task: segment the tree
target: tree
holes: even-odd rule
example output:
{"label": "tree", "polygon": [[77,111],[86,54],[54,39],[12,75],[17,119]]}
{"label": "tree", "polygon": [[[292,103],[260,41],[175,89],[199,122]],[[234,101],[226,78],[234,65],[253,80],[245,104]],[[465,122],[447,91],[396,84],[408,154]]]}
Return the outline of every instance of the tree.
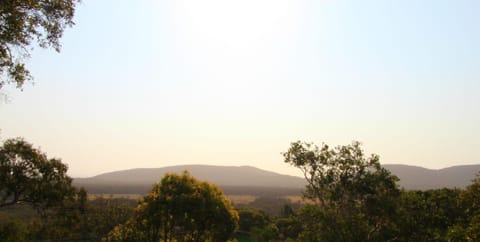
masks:
{"label": "tree", "polygon": [[478,173],[476,178],[472,182],[466,189],[464,193],[462,198],[462,202],[466,210],[467,217],[468,221],[468,226],[466,229],[466,236],[469,241],[476,241],[480,240],[480,173]]}
{"label": "tree", "polygon": [[33,79],[22,60],[23,59],[29,57],[29,48],[34,40],[40,47],[45,48],[51,47],[59,52],[61,46],[59,40],[62,36],[65,28],[70,27],[74,24],[73,19],[76,4],[80,0],[2,0],[0,3],[0,91],[5,84],[15,84],[17,88],[22,88],[24,82]]}
{"label": "tree", "polygon": [[29,241],[99,241],[109,233],[113,228],[119,224],[124,223],[131,217],[136,201],[123,198],[112,198],[108,199],[102,198],[96,198],[92,200],[87,200],[85,192],[78,192],[76,201],[72,201],[65,204],[56,214],[46,221],[37,224],[35,220],[27,221],[29,234],[27,237]]}
{"label": "tree", "polygon": [[299,220],[297,215],[290,205],[286,204],[285,204],[283,209],[282,210],[281,217],[276,218],[274,222],[275,222],[275,224],[278,229],[278,237],[282,239],[284,241],[289,239],[293,241],[296,241],[301,230],[302,223]]}
{"label": "tree", "polygon": [[175,174],[168,174],[163,177],[160,183],[156,184],[150,193],[145,196],[139,203],[135,211],[134,217],[128,222],[113,229],[106,240],[109,241],[148,241],[155,242],[162,241],[166,242],[173,241],[226,241],[230,239],[238,223],[238,214],[234,209],[218,187],[207,182],[201,182],[192,177],[187,171],[181,175]]}
{"label": "tree", "polygon": [[[67,166],[62,163],[60,159],[50,159],[38,149],[33,148],[33,145],[20,138],[6,140],[0,148],[0,208],[15,209],[23,209],[31,207],[36,211],[34,218],[21,222],[27,226],[28,233],[24,237],[29,240],[48,241],[56,241],[65,240],[77,236],[74,229],[85,212],[85,208],[87,201],[87,192],[83,189],[77,190],[72,185],[72,180],[67,174]],[[17,235],[13,235],[16,241],[21,241]]]}
{"label": "tree", "polygon": [[399,200],[400,206],[398,220],[398,226],[401,233],[399,234],[398,241],[447,241],[446,236],[449,228],[455,224],[458,220],[462,218],[464,213],[463,209],[459,206],[458,202],[461,191],[457,189],[450,189],[444,188],[442,189],[419,191],[403,191]]}
{"label": "tree", "polygon": [[29,143],[20,138],[6,140],[0,148],[0,208],[13,205],[20,203],[26,203],[31,205],[40,212],[53,207],[58,206],[64,202],[67,198],[71,199],[76,196],[75,189],[72,185],[72,180],[67,174],[67,166],[58,159],[50,159],[38,149],[33,148],[32,144]]}
{"label": "tree", "polygon": [[133,214],[133,210],[136,204],[136,201],[132,199],[122,198],[107,198],[97,197],[97,198],[89,200],[85,207],[85,212],[77,224],[76,228],[80,236],[76,238],[93,238],[97,241],[101,240],[101,238],[106,236],[114,227],[127,221],[128,221]]}
{"label": "tree", "polygon": [[255,242],[267,242],[274,241],[277,236],[279,233],[278,229],[275,224],[271,223],[261,228],[257,227],[253,227],[250,232],[250,236],[252,241]]}
{"label": "tree", "polygon": [[448,236],[451,241],[480,241],[480,173],[478,173],[476,178],[472,180],[472,182],[460,195],[459,202],[466,216],[462,219],[458,219],[457,224],[450,227],[448,232]]}
{"label": "tree", "polygon": [[239,216],[240,217],[239,224],[239,231],[242,232],[249,233],[252,228],[261,228],[267,226],[271,222],[269,217],[267,213],[265,211],[248,208],[243,208],[238,210]]}
{"label": "tree", "polygon": [[350,145],[337,147],[332,149],[324,143],[320,148],[312,144],[298,141],[293,143],[287,152],[283,154],[286,162],[301,169],[307,181],[306,190],[303,195],[315,203],[313,208],[306,207],[300,214],[316,220],[315,229],[304,230],[319,234],[303,235],[304,238],[310,237],[322,241],[384,241],[395,237],[395,227],[393,223],[397,208],[397,198],[401,195],[396,183],[399,179],[380,165],[378,155],[372,155],[366,159],[359,142],[354,142]]}

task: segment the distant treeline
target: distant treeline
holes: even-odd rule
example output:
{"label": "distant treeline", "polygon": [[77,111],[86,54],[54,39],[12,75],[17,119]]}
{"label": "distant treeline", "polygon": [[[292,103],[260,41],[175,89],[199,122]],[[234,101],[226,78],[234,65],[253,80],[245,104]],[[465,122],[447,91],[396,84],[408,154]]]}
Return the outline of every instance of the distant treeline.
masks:
{"label": "distant treeline", "polygon": [[[277,196],[297,196],[301,195],[303,188],[281,187],[259,187],[237,186],[220,186],[220,187],[226,195],[250,195],[258,197],[268,196],[266,197]],[[86,191],[90,194],[136,194],[143,195],[149,193],[153,185],[139,184],[124,184],[120,185],[112,184],[85,184],[77,183],[76,186],[85,188]]]}

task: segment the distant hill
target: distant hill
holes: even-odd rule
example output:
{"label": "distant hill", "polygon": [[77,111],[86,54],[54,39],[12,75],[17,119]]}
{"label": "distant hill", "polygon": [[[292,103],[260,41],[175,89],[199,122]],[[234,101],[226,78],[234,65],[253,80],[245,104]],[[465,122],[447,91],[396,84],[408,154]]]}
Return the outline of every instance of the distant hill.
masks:
{"label": "distant hill", "polygon": [[[167,173],[180,173],[187,170],[198,179],[208,181],[220,185],[226,194],[279,195],[298,195],[304,187],[306,183],[304,179],[299,177],[280,174],[260,169],[250,166],[222,166],[200,165],[183,165],[158,168],[142,168],[125,170],[106,173],[88,178],[75,178],[73,183],[77,186],[83,186],[91,193],[125,193],[140,194],[147,193],[151,188],[153,184],[157,182]],[[422,189],[452,188],[456,187],[461,188],[465,188],[480,170],[480,165],[455,166],[438,170],[433,170],[415,166],[387,164],[383,166],[400,178],[400,186],[406,189]]]}
{"label": "distant hill", "polygon": [[257,195],[274,194],[281,194],[286,195],[299,194],[306,183],[304,179],[299,177],[279,174],[249,166],[222,166],[200,165],[183,165],[179,166],[172,166],[160,168],[142,168],[125,170],[106,173],[88,178],[75,178],[73,183],[77,186],[83,186],[91,193],[145,193],[149,191],[154,183],[158,182],[167,173],[180,173],[187,170],[195,177],[200,180],[205,180],[219,185],[228,194],[253,194]]}
{"label": "distant hill", "polygon": [[406,189],[416,189],[423,190],[427,189],[450,188],[464,188],[471,183],[471,181],[480,171],[480,164],[472,165],[454,166],[437,170],[431,169],[427,169],[422,167],[396,164],[385,164],[384,167],[400,178],[399,184]]}

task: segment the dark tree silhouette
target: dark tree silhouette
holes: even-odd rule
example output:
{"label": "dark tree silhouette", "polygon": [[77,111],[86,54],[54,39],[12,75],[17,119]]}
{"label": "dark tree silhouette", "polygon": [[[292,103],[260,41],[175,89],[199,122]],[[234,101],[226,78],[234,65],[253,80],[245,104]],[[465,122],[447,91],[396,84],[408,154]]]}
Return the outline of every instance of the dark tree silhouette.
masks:
{"label": "dark tree silhouette", "polygon": [[40,211],[57,206],[67,199],[75,196],[75,189],[72,185],[72,180],[67,174],[67,166],[58,159],[50,159],[38,149],[33,148],[32,144],[29,143],[20,138],[6,140],[0,148],[0,208],[20,203],[28,203]]}

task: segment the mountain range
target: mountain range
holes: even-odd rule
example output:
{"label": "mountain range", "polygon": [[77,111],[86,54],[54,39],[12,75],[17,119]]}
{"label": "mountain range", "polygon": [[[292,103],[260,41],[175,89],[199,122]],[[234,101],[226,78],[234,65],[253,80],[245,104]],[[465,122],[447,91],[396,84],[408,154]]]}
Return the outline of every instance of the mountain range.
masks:
{"label": "mountain range", "polygon": [[[225,193],[236,194],[263,194],[268,191],[286,195],[300,192],[306,183],[305,179],[300,177],[280,174],[273,172],[264,170],[250,166],[222,166],[200,165],[182,165],[157,168],[141,168],[117,171],[102,174],[88,178],[75,178],[73,183],[77,186],[83,186],[91,193],[131,193],[138,194],[145,193],[167,173],[180,173],[187,170],[195,177],[200,180],[205,180],[216,184],[223,188]],[[480,165],[473,165],[455,166],[447,168],[435,170],[414,166],[395,164],[385,164],[384,167],[400,178],[399,185],[406,189],[416,189],[420,190],[444,188],[462,188],[466,187],[480,170]]]}
{"label": "mountain range", "polygon": [[387,164],[382,166],[384,167],[400,178],[399,185],[404,188],[412,190],[414,189],[421,190],[445,188],[464,188],[472,182],[472,181],[480,171],[480,164],[455,166],[441,169],[429,169],[421,167],[397,164]]}

